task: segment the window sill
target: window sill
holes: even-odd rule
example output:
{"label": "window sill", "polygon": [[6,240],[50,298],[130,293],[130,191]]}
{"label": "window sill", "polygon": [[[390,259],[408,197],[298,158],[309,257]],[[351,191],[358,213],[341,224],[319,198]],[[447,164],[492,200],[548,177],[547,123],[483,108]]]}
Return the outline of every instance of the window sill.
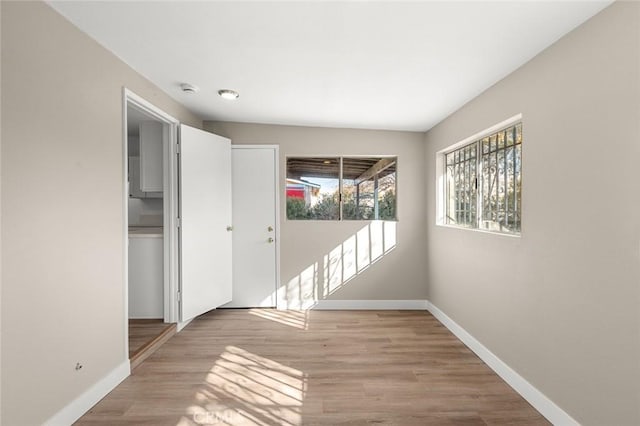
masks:
{"label": "window sill", "polygon": [[400,221],[397,219],[341,219],[343,220],[335,219],[293,219],[285,218],[285,222],[298,222],[305,223],[303,222],[322,223],[340,223],[344,222],[353,223],[388,222],[397,223]]}
{"label": "window sill", "polygon": [[473,232],[484,234],[489,234],[493,235],[519,239],[522,236],[522,232],[517,234],[507,233],[496,231],[487,230],[475,228],[470,228],[452,225],[440,223],[436,223],[436,226],[440,227]]}

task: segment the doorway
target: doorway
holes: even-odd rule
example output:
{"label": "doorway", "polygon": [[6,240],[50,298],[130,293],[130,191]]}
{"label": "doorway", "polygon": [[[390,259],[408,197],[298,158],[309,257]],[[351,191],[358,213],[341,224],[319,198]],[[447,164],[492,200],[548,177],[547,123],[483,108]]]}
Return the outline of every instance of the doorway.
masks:
{"label": "doorway", "polygon": [[176,332],[177,311],[176,290],[177,272],[175,243],[176,239],[173,221],[176,216],[175,187],[172,183],[175,170],[172,151],[177,137],[177,121],[125,88],[123,98],[124,124],[124,179],[126,199],[124,203],[125,261],[126,355],[133,369]]}
{"label": "doorway", "polygon": [[[124,231],[125,333],[125,353],[133,368],[138,362],[136,346],[142,340],[142,349],[153,350],[199,315],[232,301],[232,211],[231,140],[181,123],[128,90],[124,89],[123,116],[124,124]],[[277,226],[269,225],[267,232],[277,233]],[[151,337],[151,342],[146,337],[137,338],[140,334]],[[130,319],[137,323],[129,327]],[[275,299],[275,287],[272,292]]]}

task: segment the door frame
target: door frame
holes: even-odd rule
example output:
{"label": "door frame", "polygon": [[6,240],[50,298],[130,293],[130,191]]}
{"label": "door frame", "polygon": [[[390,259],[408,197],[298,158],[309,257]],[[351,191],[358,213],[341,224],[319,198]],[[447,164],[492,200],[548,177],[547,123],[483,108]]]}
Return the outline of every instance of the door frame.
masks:
{"label": "door frame", "polygon": [[272,144],[268,145],[254,144],[233,144],[233,139],[231,147],[232,151],[235,149],[270,149],[274,151],[274,171],[275,193],[275,260],[276,264],[275,273],[275,306],[278,310],[278,302],[280,298],[278,294],[281,287],[280,276],[281,278],[280,263],[280,223],[281,225],[280,212],[281,208],[280,203],[280,154],[279,145]]}
{"label": "door frame", "polygon": [[128,141],[127,108],[130,105],[159,121],[163,123],[163,148],[164,152],[163,167],[163,279],[164,321],[170,323],[178,322],[179,304],[177,298],[179,277],[178,272],[178,241],[177,222],[178,212],[177,159],[178,127],[181,122],[124,86],[122,92],[123,148],[122,170],[123,206],[123,238],[124,326],[124,351],[125,359],[129,359],[128,300],[129,287],[128,276],[128,228],[129,224],[128,215]]}

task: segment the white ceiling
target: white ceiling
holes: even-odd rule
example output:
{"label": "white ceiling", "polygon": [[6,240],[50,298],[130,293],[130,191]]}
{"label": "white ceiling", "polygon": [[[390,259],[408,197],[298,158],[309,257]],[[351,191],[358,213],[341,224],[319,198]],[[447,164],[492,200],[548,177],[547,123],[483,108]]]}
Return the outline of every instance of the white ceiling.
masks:
{"label": "white ceiling", "polygon": [[[384,2],[191,2],[53,1],[51,5],[81,29],[202,118],[214,120],[339,127],[425,131],[528,60],[568,32],[608,5],[612,1]],[[238,101],[225,101],[216,94],[221,88],[231,88],[241,93]],[[194,96],[181,92],[179,86],[183,81],[199,86],[202,91]]]}

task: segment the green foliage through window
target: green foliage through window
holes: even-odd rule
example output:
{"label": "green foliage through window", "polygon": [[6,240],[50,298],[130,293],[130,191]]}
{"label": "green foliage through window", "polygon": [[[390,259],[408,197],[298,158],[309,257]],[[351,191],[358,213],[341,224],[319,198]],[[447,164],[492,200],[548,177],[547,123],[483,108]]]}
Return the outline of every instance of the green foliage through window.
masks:
{"label": "green foliage through window", "polygon": [[287,158],[287,179],[286,198],[287,218],[293,220],[396,220],[396,177],[397,159],[393,157],[355,157],[333,158],[303,157],[301,158]]}

